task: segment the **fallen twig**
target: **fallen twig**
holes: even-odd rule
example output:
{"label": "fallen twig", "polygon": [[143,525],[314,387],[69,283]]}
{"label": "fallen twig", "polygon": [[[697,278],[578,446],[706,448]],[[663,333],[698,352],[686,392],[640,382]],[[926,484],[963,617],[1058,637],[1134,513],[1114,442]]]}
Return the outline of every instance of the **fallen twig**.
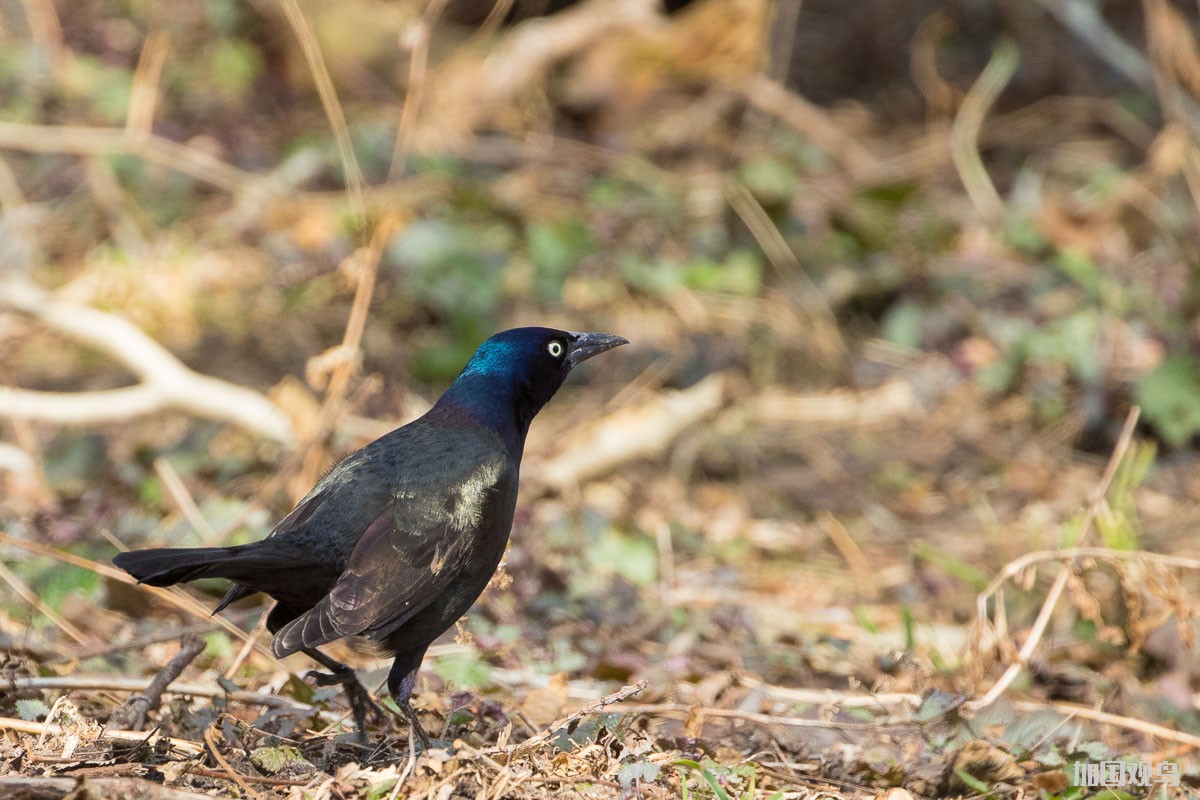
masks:
{"label": "fallen twig", "polygon": [[153,134],[148,135],[120,128],[102,128],[75,126],[26,124],[0,121],[0,149],[42,153],[67,153],[81,155],[125,154],[137,157],[239,195],[266,189],[270,184],[221,160],[202,150],[178,143]]}
{"label": "fallen twig", "polygon": [[[149,678],[131,678],[115,676],[75,676],[19,677],[4,682],[3,686],[11,686],[17,690],[84,690],[147,693],[155,679]],[[159,694],[182,695],[212,699],[225,699],[229,701],[278,709],[292,709],[300,711],[313,711],[314,707],[282,696],[248,691],[227,691],[219,686],[194,683],[172,682]]]}
{"label": "fallen twig", "polygon": [[258,392],[191,371],[175,356],[135,326],[120,317],[86,306],[66,301],[24,279],[10,279],[0,283],[0,308],[23,313],[82,343],[97,347],[122,363],[142,380],[138,385],[118,389],[72,393],[47,392],[0,387],[0,415],[67,424],[90,424],[108,421],[120,421],[171,408],[231,423],[288,445],[295,439],[290,420],[276,405]]}
{"label": "fallen twig", "polygon": [[74,625],[41,600],[37,594],[4,564],[0,561],[0,578],[19,596],[39,613],[44,616],[76,642],[83,645],[89,644],[89,639]]}
{"label": "fallen twig", "polygon": [[921,407],[915,388],[909,380],[897,379],[873,388],[860,391],[838,389],[817,393],[791,393],[778,390],[768,390],[753,399],[753,409],[758,420],[767,423],[801,425],[869,425],[916,413]]}
{"label": "fallen twig", "polygon": [[1172,741],[1193,748],[1200,749],[1200,736],[1170,729],[1160,725],[1143,720],[1093,709],[1088,707],[1059,702],[1042,703],[1030,701],[1015,701],[1012,706],[1017,710],[1030,712],[1049,710],[1073,718],[1083,719],[1128,730],[1139,732],[1167,741]]}
{"label": "fallen twig", "polygon": [[767,683],[756,677],[741,674],[736,680],[740,685],[762,692],[765,697],[797,703],[846,708],[874,708],[889,709],[897,707],[915,709],[921,705],[922,699],[919,694],[898,692],[868,693],[841,692],[832,690],[804,689],[778,686]]}
{"label": "fallen twig", "polygon": [[[867,722],[863,723],[793,717],[722,708],[700,706],[684,703],[661,703],[657,704],[629,704],[622,706],[622,713],[654,715],[681,714],[691,720],[698,719],[702,722],[707,717],[738,719],[763,725],[773,725],[785,727],[801,727],[846,730],[878,731],[886,728],[905,727],[915,724],[909,721],[889,722]],[[600,713],[601,709],[583,712],[587,714]]]}
{"label": "fallen twig", "polygon": [[726,378],[720,374],[714,374],[688,389],[664,394],[647,404],[636,408],[624,409],[607,417],[583,442],[567,447],[565,452],[540,466],[536,471],[543,487],[559,491],[612,471],[622,465],[641,458],[655,458],[661,456],[686,429],[716,413],[726,401]]}
{"label": "fallen twig", "polygon": [[636,683],[625,687],[618,691],[607,695],[572,713],[554,722],[540,733],[507,749],[507,754],[510,758],[515,755],[538,746],[550,740],[556,732],[576,722],[586,716],[601,712],[607,707],[625,700],[642,692],[648,685],[647,681],[641,680]]}
{"label": "fallen twig", "polygon": [[[156,732],[144,733],[139,731],[119,730],[106,730],[102,734],[102,738],[128,740],[152,744],[158,741],[164,741],[174,748],[192,755],[202,753],[202,748],[194,742],[160,735]],[[26,734],[60,736],[66,732],[59,724],[23,720],[14,718],[0,717],[0,730],[10,730]]]}
{"label": "fallen twig", "polygon": [[186,667],[205,649],[206,643],[201,637],[193,633],[184,633],[180,639],[181,648],[154,677],[147,685],[145,691],[136,693],[111,715],[109,724],[137,731],[142,730],[148,711],[159,706],[164,692],[171,683],[176,680]]}

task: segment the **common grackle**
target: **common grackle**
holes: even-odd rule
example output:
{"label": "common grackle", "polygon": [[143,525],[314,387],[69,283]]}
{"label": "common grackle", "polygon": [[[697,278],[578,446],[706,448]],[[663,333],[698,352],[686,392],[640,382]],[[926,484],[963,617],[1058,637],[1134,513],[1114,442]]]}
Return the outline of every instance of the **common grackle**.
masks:
{"label": "common grackle", "polygon": [[513,520],[524,441],[532,418],[552,397],[573,367],[595,355],[628,342],[619,336],[530,327],[503,331],[484,342],[430,412],[361,448],[332,468],[281,522],[261,541],[234,547],[153,549],[121,553],[113,562],[143,583],[162,587],[207,576],[234,581],[213,613],[244,597],[260,591],[277,601],[266,620],[276,658],[302,651],[332,672],[312,674],[321,682],[343,684],[363,738],[368,708],[379,711],[350,668],[316,649],[343,636],[363,636],[395,657],[388,679],[390,693],[426,749],[430,742],[409,702],[420,664],[429,645],[466,612],[491,579],[505,550]]}

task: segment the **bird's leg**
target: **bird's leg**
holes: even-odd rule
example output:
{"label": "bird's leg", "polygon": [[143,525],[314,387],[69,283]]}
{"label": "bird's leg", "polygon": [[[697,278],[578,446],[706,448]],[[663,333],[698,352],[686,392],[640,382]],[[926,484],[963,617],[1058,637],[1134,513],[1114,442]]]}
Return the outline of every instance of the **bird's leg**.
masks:
{"label": "bird's leg", "polygon": [[388,685],[392,698],[410,725],[423,750],[431,750],[431,742],[410,702],[410,698],[414,688],[420,665],[423,660],[425,649],[415,653],[398,653],[389,674]]}
{"label": "bird's leg", "polygon": [[328,669],[329,673],[314,671],[307,672],[307,677],[311,677],[321,686],[340,684],[345,692],[357,726],[358,738],[361,743],[366,743],[366,722],[368,710],[372,711],[378,719],[386,718],[383,711],[359,681],[353,669],[347,665],[333,659],[315,648],[306,648],[301,651]]}

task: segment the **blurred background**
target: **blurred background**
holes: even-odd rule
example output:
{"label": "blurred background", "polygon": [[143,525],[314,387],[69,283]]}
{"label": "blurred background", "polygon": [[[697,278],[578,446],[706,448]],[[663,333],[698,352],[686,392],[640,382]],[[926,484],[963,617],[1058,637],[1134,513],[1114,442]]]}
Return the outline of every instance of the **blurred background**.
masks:
{"label": "blurred background", "polygon": [[[173,654],[180,629],[202,632],[208,647],[185,674],[343,711],[338,695],[303,684],[304,658],[278,664],[263,652],[256,605],[234,607],[229,630],[205,616],[223,585],[149,596],[107,569],[116,548],[241,542],[260,538],[337,458],[425,410],[489,333],[524,323],[620,333],[633,343],[574,375],[531,430],[517,522],[504,571],[457,632],[431,651],[416,698],[432,729],[488,747],[525,737],[582,704],[641,679],[640,713],[589,718],[574,740],[523,755],[532,773],[678,797],[681,782],[738,793],[871,792],[904,783],[918,795],[985,793],[1000,783],[1065,799],[1072,761],[1125,757],[1194,768],[1200,666],[1192,646],[1199,489],[1200,50],[1198,6],[1179,0],[583,0],[175,0],[0,0],[0,647],[11,691],[0,685],[0,715],[41,724],[63,693],[28,682],[36,677],[152,675]],[[197,741],[222,709],[255,723],[261,708],[181,698],[157,717],[165,732]],[[304,781],[333,774],[347,757],[303,747],[295,760],[243,768]],[[1044,609],[1027,661],[971,723],[962,704],[995,686]],[[126,695],[78,688],[68,696],[83,717],[102,720]],[[461,753],[451,762],[463,786],[496,788],[492,768]],[[295,715],[258,724],[285,738],[326,727]],[[383,760],[340,783],[349,797],[380,785]],[[0,745],[0,774],[31,769],[14,756],[15,733]],[[346,646],[338,654],[381,682],[371,654]],[[200,788],[232,785],[191,774],[167,782]],[[417,792],[444,779],[417,768]]]}

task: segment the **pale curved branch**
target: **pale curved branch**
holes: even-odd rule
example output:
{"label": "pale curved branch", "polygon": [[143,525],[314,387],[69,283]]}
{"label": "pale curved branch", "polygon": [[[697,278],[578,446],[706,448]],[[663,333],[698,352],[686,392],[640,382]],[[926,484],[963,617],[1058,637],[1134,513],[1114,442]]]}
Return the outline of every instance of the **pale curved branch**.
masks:
{"label": "pale curved branch", "polygon": [[24,280],[0,281],[0,308],[25,314],[81,343],[90,345],[114,357],[142,380],[139,384],[118,389],[75,393],[44,392],[0,386],[0,415],[63,424],[90,424],[119,421],[171,409],[226,422],[286,444],[293,444],[295,436],[291,422],[275,404],[258,392],[194,372],[138,328],[120,317],[93,308],[57,299],[54,295]]}

